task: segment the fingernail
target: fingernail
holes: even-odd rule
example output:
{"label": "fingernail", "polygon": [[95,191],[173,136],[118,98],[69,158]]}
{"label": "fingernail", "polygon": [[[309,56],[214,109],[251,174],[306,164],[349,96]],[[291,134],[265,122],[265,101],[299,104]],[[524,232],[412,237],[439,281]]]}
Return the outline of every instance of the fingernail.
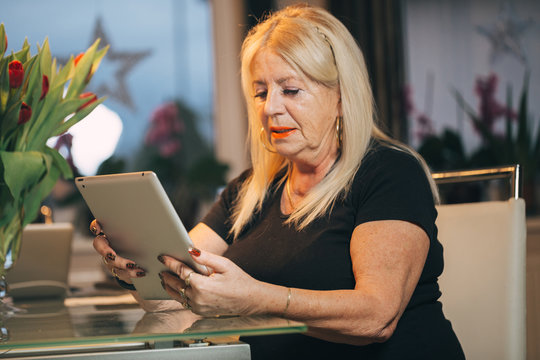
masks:
{"label": "fingernail", "polygon": [[114,261],[116,257],[113,253],[108,253],[106,256],[108,260]]}
{"label": "fingernail", "polygon": [[143,271],[138,271],[136,274],[137,277],[143,277],[147,274]]}
{"label": "fingernail", "polygon": [[163,280],[161,280],[161,285],[164,290],[166,290],[165,284]]}
{"label": "fingernail", "polygon": [[162,255],[160,255],[157,257],[158,261],[159,261],[164,264],[164,259]]}
{"label": "fingernail", "polygon": [[201,251],[198,249],[193,247],[188,250],[188,251],[192,256],[199,257],[201,255]]}
{"label": "fingernail", "polygon": [[160,278],[161,279],[163,279],[163,274],[160,272],[158,275]]}
{"label": "fingernail", "polygon": [[136,265],[135,263],[129,263],[125,265],[127,266],[126,267],[129,269],[135,269]]}

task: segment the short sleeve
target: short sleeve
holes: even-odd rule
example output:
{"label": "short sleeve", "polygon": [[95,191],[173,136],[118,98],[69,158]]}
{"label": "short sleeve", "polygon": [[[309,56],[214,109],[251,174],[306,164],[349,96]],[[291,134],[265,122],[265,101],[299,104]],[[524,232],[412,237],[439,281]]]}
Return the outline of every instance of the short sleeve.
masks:
{"label": "short sleeve", "polygon": [[355,222],[355,226],[369,221],[386,220],[401,220],[413,223],[423,228],[433,241],[436,235],[435,220],[437,215],[430,185],[427,176],[420,163],[415,157],[406,152],[382,146],[371,151],[365,158],[358,172],[353,185],[354,205],[357,209]]}
{"label": "short sleeve", "polygon": [[217,201],[213,205],[207,214],[203,218],[201,222],[207,225],[221,237],[230,245],[232,243],[233,239],[230,233],[232,226],[232,222],[231,222],[234,203],[235,203],[240,187],[249,175],[250,175],[251,171],[247,170],[238,177],[232,180],[221,193]]}

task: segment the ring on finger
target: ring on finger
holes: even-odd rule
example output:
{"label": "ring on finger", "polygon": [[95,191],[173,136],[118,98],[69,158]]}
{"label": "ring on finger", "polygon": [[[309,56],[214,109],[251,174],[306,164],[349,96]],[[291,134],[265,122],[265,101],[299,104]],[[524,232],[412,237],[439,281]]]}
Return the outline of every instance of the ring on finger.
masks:
{"label": "ring on finger", "polygon": [[119,278],[118,273],[117,275],[116,271],[114,267],[112,269],[111,267],[111,271],[112,275],[116,278]]}
{"label": "ring on finger", "polygon": [[187,303],[187,297],[185,293],[185,289],[183,288],[182,287],[179,291],[179,293],[182,299],[186,301]]}
{"label": "ring on finger", "polygon": [[108,265],[108,261],[106,257],[102,256],[102,260],[105,265]]}
{"label": "ring on finger", "polygon": [[186,309],[189,310],[193,309],[192,308],[189,304],[187,300],[183,303],[182,302],[182,306]]}
{"label": "ring on finger", "polygon": [[187,276],[184,281],[186,285],[186,287],[190,287],[190,278],[194,271],[193,271],[191,272],[187,275]]}
{"label": "ring on finger", "polygon": [[91,222],[90,226],[90,230],[92,234],[97,235],[97,226],[95,224],[95,220]]}

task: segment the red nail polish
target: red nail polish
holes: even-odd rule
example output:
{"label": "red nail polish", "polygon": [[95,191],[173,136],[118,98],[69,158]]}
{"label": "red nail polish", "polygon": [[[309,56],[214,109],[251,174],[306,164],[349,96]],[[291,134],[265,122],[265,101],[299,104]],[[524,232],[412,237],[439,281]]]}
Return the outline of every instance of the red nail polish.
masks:
{"label": "red nail polish", "polygon": [[164,259],[162,255],[160,255],[157,257],[158,261],[161,261],[159,262],[164,263]]}
{"label": "red nail polish", "polygon": [[147,274],[143,271],[139,271],[136,273],[137,277],[143,277]]}
{"label": "red nail polish", "polygon": [[106,256],[108,260],[114,261],[116,257],[113,253],[108,253]]}
{"label": "red nail polish", "polygon": [[187,251],[193,256],[198,257],[201,255],[201,251],[199,249],[195,248],[191,248]]}
{"label": "red nail polish", "polygon": [[135,263],[129,263],[125,265],[127,266],[126,267],[129,269],[135,269],[136,265]]}

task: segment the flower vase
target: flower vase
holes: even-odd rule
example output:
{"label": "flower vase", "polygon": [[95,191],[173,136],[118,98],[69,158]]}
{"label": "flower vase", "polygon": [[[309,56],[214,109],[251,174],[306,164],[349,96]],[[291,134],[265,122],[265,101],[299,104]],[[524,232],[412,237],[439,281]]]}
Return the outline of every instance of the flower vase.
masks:
{"label": "flower vase", "polygon": [[21,244],[24,213],[22,209],[13,214],[12,218],[0,226],[0,316],[4,318],[14,314],[18,309],[6,302],[6,297],[8,294],[8,286],[6,276],[8,270],[12,268],[19,255]]}

